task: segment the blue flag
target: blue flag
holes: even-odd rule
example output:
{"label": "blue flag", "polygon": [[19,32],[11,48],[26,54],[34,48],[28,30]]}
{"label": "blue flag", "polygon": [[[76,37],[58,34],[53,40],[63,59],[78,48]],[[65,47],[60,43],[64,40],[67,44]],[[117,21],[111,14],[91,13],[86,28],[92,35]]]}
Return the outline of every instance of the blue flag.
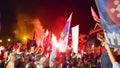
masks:
{"label": "blue flag", "polygon": [[120,0],[95,0],[96,2],[96,3],[98,10],[101,21],[101,23],[104,29],[104,33],[107,44],[111,47],[116,48],[120,48]]}

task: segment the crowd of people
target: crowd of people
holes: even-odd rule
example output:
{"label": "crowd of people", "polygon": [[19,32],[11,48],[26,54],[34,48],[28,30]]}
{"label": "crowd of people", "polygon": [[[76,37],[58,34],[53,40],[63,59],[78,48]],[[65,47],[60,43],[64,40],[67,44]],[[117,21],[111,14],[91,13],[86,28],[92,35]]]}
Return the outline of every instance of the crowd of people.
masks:
{"label": "crowd of people", "polygon": [[[115,66],[114,68],[120,68],[119,61],[120,63],[120,55],[118,53],[118,49],[116,50],[112,49],[114,48],[109,48],[107,45],[103,46],[96,46],[98,47],[92,46],[94,42],[95,41],[86,41],[84,45],[84,50],[82,53],[79,47],[79,49],[78,53],[74,53],[72,49],[73,48],[69,48],[64,52],[60,52],[58,48],[52,47],[46,49],[46,47],[42,46],[36,46],[28,45],[30,46],[20,43],[16,42],[18,43],[11,44],[8,46],[0,46],[0,68],[113,68],[113,66]],[[79,44],[79,46],[81,45],[81,41]],[[113,54],[114,52],[114,56],[113,58]]]}
{"label": "crowd of people", "polygon": [[[92,62],[93,64],[92,59],[95,59],[91,57],[94,55],[92,54],[88,56],[89,55],[84,55],[84,56],[81,60],[81,56],[80,54],[76,54],[70,50],[68,50],[65,52],[58,52],[60,51],[56,49],[55,51],[55,53],[56,51],[55,56],[51,55],[50,54],[54,53],[48,50],[44,51],[43,49],[45,48],[40,47],[30,46],[30,49],[27,48],[27,46],[23,45],[20,43],[16,43],[16,44],[6,47],[0,46],[2,47],[0,48],[4,50],[1,50],[0,61],[0,67],[3,68],[73,68],[71,67],[77,68],[75,67],[80,68],[92,68]],[[89,60],[90,58],[91,60]]]}

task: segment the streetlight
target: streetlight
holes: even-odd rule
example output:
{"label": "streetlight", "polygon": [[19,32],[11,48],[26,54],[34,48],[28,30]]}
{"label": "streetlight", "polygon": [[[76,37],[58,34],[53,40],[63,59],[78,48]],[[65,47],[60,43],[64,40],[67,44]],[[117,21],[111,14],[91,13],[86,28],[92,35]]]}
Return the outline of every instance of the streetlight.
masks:
{"label": "streetlight", "polygon": [[27,41],[28,36],[27,38],[27,36],[23,36],[22,40],[20,40],[24,43],[28,42]]}
{"label": "streetlight", "polygon": [[0,43],[2,43],[3,42],[0,38]]}
{"label": "streetlight", "polygon": [[9,38],[6,40],[9,42],[12,40]]}
{"label": "streetlight", "polygon": [[23,37],[24,40],[28,39],[26,38],[28,37]]}

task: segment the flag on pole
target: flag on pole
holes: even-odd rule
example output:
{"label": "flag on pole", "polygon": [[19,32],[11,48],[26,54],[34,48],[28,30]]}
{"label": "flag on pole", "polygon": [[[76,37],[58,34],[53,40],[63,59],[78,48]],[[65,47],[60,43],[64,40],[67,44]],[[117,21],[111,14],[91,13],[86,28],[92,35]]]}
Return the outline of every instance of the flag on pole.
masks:
{"label": "flag on pole", "polygon": [[120,39],[120,0],[95,0],[96,2],[97,7],[99,12],[100,20],[101,18],[101,23],[104,28],[104,33],[107,44],[111,47],[116,48],[120,48],[120,41],[119,43]]}
{"label": "flag on pole", "polygon": [[78,25],[74,27],[72,27],[72,39],[73,43],[72,48],[73,46],[73,52],[78,53],[78,45],[79,33],[79,25]]}
{"label": "flag on pole", "polygon": [[71,20],[73,12],[72,14],[71,12],[71,14],[66,22],[65,26],[63,30],[60,35],[60,39],[63,40],[65,47],[68,43],[68,39],[70,28]]}
{"label": "flag on pole", "polygon": [[91,12],[92,16],[95,21],[100,23],[100,20],[98,16],[92,7],[91,8]]}
{"label": "flag on pole", "polygon": [[73,12],[72,14],[71,12],[71,14],[66,22],[65,26],[63,30],[60,35],[59,44],[62,49],[63,47],[62,52],[65,52],[68,44],[68,40],[70,28],[70,25]]}

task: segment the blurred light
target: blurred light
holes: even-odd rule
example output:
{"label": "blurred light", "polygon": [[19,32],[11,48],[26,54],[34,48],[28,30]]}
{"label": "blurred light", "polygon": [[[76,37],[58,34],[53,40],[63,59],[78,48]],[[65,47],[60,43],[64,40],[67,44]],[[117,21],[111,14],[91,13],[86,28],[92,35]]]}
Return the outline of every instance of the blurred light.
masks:
{"label": "blurred light", "polygon": [[0,40],[0,44],[1,43],[4,41]]}
{"label": "blurred light", "polygon": [[9,38],[6,40],[9,42],[12,40]]}
{"label": "blurred light", "polygon": [[23,37],[24,40],[28,39],[26,38],[28,37]]}

